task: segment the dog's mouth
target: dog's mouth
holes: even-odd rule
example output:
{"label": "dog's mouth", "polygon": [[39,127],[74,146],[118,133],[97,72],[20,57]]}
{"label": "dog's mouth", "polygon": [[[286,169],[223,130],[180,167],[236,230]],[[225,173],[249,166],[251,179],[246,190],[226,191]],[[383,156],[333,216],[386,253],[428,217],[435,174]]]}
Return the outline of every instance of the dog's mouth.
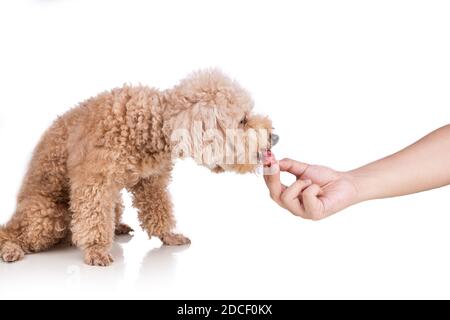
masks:
{"label": "dog's mouth", "polygon": [[271,148],[277,144],[279,140],[278,136],[274,134],[270,134],[270,139],[268,145],[264,148],[256,152],[256,164],[254,158],[247,163],[227,164],[215,164],[210,170],[215,173],[222,173],[226,171],[234,171],[240,173],[257,172],[263,168],[270,168],[274,161],[274,157]]}
{"label": "dog's mouth", "polygon": [[271,166],[274,162],[274,156],[271,150],[269,149],[267,149],[262,152],[258,152],[258,165],[260,166],[267,167],[271,167]]}
{"label": "dog's mouth", "polygon": [[262,165],[264,160],[264,154],[269,151],[271,150],[269,149],[264,149],[266,150],[258,151],[257,154],[257,161],[258,165]]}
{"label": "dog's mouth", "polygon": [[273,155],[271,151],[271,148],[276,145],[279,141],[279,137],[277,134],[271,133],[270,132],[269,141],[269,147],[258,152],[257,153],[257,159],[258,165],[268,166],[267,160],[268,159],[270,159]]}
{"label": "dog's mouth", "polygon": [[258,164],[260,164],[262,160],[263,156],[263,151],[258,151],[257,154],[257,160]]}

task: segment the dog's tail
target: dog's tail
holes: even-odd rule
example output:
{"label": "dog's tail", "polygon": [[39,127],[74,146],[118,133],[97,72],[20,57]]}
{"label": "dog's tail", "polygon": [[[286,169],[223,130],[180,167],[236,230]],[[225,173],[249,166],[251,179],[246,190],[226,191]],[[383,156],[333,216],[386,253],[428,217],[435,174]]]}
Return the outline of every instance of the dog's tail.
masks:
{"label": "dog's tail", "polygon": [[12,262],[20,260],[24,257],[24,251],[20,246],[12,233],[8,231],[7,227],[0,226],[0,257],[3,261],[8,262]]}

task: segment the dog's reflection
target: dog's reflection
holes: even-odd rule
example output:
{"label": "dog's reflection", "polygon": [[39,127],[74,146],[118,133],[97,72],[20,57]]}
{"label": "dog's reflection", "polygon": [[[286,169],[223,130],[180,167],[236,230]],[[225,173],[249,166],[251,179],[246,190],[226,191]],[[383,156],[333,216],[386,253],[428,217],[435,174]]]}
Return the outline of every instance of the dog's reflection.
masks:
{"label": "dog's reflection", "polygon": [[[140,262],[138,256],[136,263],[132,263],[128,256],[125,263],[123,246],[139,245],[133,243],[131,236],[121,236],[115,240],[112,250],[114,262],[111,266],[103,268],[89,266],[83,263],[81,253],[77,248],[66,245],[60,245],[47,252],[34,255],[27,255],[26,259],[13,264],[0,263],[0,296],[7,296],[14,298],[9,288],[15,288],[14,292],[19,293],[21,297],[53,297],[61,293],[62,297],[72,296],[90,298],[95,297],[99,294],[113,297],[122,292],[125,286],[151,295],[150,291],[163,292],[170,287],[170,284],[175,277],[177,259],[176,255],[188,249],[189,246],[170,247],[164,246],[153,248],[147,252]],[[48,296],[42,296],[43,288],[48,292]]]}
{"label": "dog's reflection", "polygon": [[115,243],[112,248],[112,253],[116,262],[110,267],[106,268],[92,267],[84,264],[79,250],[66,244],[58,246],[47,252],[33,255],[27,255],[26,259],[12,264],[0,263],[0,294],[5,294],[4,290],[12,287],[17,292],[22,292],[22,294],[32,296],[36,295],[41,296],[43,292],[44,287],[50,296],[53,288],[57,292],[65,291],[64,293],[74,294],[82,292],[88,297],[96,292],[106,292],[110,293],[115,291],[118,285],[118,279],[123,278],[125,268],[122,245]]}
{"label": "dog's reflection", "polygon": [[163,288],[170,284],[175,277],[175,275],[177,260],[176,255],[188,249],[190,246],[161,246],[161,247],[150,250],[146,255],[142,261],[139,274],[139,277],[136,283],[136,287],[140,288],[140,287],[144,286],[148,288],[156,286]]}

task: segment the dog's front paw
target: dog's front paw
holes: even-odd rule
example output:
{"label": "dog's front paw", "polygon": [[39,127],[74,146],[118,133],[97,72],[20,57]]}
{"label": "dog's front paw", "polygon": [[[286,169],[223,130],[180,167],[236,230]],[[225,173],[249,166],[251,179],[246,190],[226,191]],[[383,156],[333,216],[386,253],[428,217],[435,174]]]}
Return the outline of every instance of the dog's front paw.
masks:
{"label": "dog's front paw", "polygon": [[181,234],[172,233],[163,234],[160,238],[164,245],[173,246],[178,246],[187,245],[191,243],[190,239]]}
{"label": "dog's front paw", "polygon": [[86,264],[93,266],[99,266],[103,267],[110,266],[113,262],[114,261],[112,257],[107,250],[103,249],[95,248],[90,248],[85,251],[85,253],[84,260]]}
{"label": "dog's front paw", "polygon": [[115,234],[118,235],[127,235],[134,231],[131,227],[126,224],[120,223],[122,224],[117,225],[115,229]]}

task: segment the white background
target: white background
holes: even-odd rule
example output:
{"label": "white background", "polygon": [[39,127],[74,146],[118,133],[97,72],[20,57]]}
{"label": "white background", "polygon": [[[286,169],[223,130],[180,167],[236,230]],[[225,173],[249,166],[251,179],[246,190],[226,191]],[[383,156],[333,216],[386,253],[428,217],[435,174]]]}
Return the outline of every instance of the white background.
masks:
{"label": "white background", "polygon": [[[32,151],[40,135],[55,117],[86,98],[126,82],[168,88],[194,69],[217,66],[250,90],[256,102],[256,111],[270,115],[281,140],[275,151],[277,155],[348,170],[396,151],[450,121],[450,4],[446,1],[228,1],[41,0],[27,1],[0,1],[0,223],[6,222],[14,210],[16,194]],[[133,239],[123,239],[114,246],[115,265],[105,269],[84,266],[79,250],[64,249],[28,256],[24,261],[14,264],[0,263],[0,298],[378,298],[450,298],[450,206],[448,188],[405,197],[359,204],[323,221],[313,222],[301,220],[280,209],[269,198],[261,176],[215,175],[189,161],[177,162],[171,187],[179,229],[194,241],[190,248],[160,248],[160,240],[149,240],[138,227],[135,211],[129,205],[124,219],[138,230]]]}

